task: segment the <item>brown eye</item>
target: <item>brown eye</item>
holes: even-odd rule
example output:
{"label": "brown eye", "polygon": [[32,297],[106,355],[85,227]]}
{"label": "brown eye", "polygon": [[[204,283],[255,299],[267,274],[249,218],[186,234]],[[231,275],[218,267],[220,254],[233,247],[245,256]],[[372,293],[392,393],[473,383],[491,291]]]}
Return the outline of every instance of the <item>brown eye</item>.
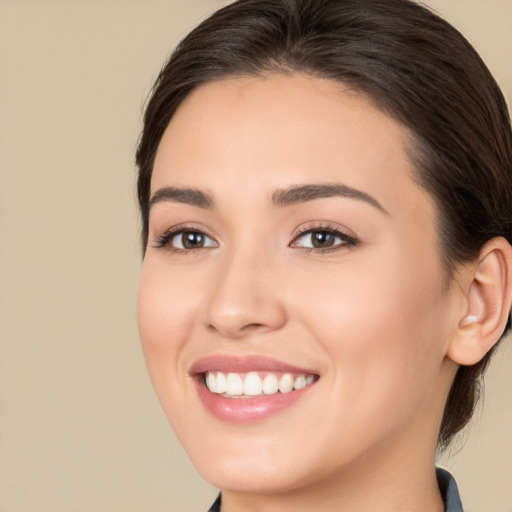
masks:
{"label": "brown eye", "polygon": [[185,251],[205,248],[216,247],[218,246],[217,242],[203,232],[198,230],[184,229],[165,234],[159,241],[157,247],[161,248],[166,247],[172,250],[173,249]]}
{"label": "brown eye", "polygon": [[[204,247],[205,241],[205,236],[203,233],[195,231],[183,231],[180,235],[176,236],[175,240],[179,243],[181,242],[181,247],[185,249],[193,249],[200,248]],[[180,242],[177,241],[180,240]]]}
{"label": "brown eye", "polygon": [[336,229],[317,228],[308,230],[296,237],[291,246],[315,250],[326,250],[347,247],[351,247],[357,244],[357,241],[352,237]]}
{"label": "brown eye", "polygon": [[332,233],[325,231],[316,231],[311,233],[311,243],[313,247],[318,248],[332,247],[334,245],[336,237]]}

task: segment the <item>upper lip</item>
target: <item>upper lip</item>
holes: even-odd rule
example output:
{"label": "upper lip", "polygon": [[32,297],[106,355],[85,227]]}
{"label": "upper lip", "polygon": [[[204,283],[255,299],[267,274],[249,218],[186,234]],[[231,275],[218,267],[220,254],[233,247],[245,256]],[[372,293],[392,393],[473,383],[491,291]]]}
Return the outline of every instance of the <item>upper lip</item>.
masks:
{"label": "upper lip", "polygon": [[219,371],[227,373],[243,373],[253,371],[261,371],[309,374],[314,375],[317,373],[311,370],[288,364],[282,361],[266,356],[251,355],[249,356],[236,356],[223,354],[208,356],[198,360],[190,367],[190,374],[199,374],[211,371]]}

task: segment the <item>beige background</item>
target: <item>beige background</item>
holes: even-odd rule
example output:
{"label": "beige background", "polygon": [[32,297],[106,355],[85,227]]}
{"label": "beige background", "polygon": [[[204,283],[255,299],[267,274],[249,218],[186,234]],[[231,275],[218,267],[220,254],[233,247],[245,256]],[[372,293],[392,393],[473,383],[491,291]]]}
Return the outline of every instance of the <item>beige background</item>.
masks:
{"label": "beige background", "polygon": [[[144,99],[163,60],[177,40],[214,7],[223,4],[218,0],[0,0],[0,318],[1,340],[0,367],[0,512],[122,512],[205,511],[215,493],[194,471],[173,436],[149,384],[139,346],[135,317],[135,299],[139,262],[137,214],[135,206],[133,157]],[[464,450],[443,463],[457,475],[468,512],[512,512],[512,343],[510,339],[489,371],[485,411],[468,436]],[[512,1],[434,0],[430,3],[461,29],[482,54],[505,91],[509,104],[512,97]]]}

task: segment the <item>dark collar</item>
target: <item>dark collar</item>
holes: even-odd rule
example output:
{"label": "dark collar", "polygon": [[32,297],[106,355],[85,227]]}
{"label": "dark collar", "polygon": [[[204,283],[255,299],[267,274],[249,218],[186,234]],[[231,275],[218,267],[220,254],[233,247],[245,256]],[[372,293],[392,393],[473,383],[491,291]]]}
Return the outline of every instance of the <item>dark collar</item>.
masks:
{"label": "dark collar", "polygon": [[457,485],[452,475],[447,471],[440,468],[436,468],[436,474],[438,483],[445,505],[445,512],[463,512],[463,509]]}
{"label": "dark collar", "polygon": [[216,500],[209,510],[208,512],[220,512],[221,500],[221,494],[219,494]]}

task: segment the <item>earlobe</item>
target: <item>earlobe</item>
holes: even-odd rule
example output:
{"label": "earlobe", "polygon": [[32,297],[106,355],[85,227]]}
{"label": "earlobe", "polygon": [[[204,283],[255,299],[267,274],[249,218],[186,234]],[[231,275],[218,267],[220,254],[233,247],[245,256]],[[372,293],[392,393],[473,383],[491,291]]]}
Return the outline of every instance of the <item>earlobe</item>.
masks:
{"label": "earlobe", "polygon": [[467,275],[463,288],[466,294],[466,307],[459,321],[455,334],[450,343],[447,354],[449,358],[458,364],[469,366],[479,362],[500,338],[505,328],[510,312],[512,297],[512,247],[503,237],[497,237],[485,244],[480,253],[477,261]]}

